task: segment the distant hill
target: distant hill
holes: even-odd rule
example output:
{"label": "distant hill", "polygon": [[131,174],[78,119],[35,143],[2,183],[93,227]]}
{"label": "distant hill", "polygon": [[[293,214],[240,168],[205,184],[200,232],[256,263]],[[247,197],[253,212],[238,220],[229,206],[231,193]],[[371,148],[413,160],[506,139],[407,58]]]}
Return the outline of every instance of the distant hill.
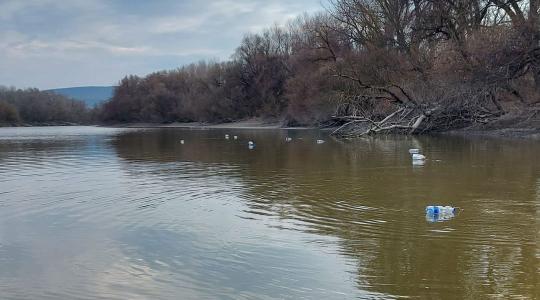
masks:
{"label": "distant hill", "polygon": [[105,101],[111,98],[115,87],[113,86],[87,86],[83,87],[75,87],[52,89],[46,90],[52,92],[72,98],[78,100],[84,101],[89,107],[93,107],[100,103]]}

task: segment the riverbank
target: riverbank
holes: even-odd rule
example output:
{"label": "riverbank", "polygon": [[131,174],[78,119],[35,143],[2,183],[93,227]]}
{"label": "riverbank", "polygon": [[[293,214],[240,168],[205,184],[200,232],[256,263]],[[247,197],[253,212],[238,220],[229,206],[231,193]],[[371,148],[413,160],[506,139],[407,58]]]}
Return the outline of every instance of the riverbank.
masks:
{"label": "riverbank", "polygon": [[[173,128],[196,129],[246,129],[277,130],[300,130],[317,129],[327,131],[332,131],[337,127],[285,127],[277,122],[267,122],[248,120],[250,121],[242,121],[226,123],[210,124],[196,122],[184,123],[171,123],[167,124],[151,123],[134,123],[122,124],[106,125],[106,127],[126,128]],[[508,138],[540,139],[540,126],[538,127],[516,127],[498,128],[472,127],[439,133],[445,135],[478,136],[484,136]]]}
{"label": "riverbank", "polygon": [[539,114],[533,113],[528,116],[513,115],[509,114],[494,121],[486,124],[479,124],[467,127],[462,129],[445,132],[445,134],[475,136],[488,136],[510,138],[521,138],[540,139],[540,121]]}
{"label": "riverbank", "polygon": [[[91,126],[122,128],[174,128],[197,129],[246,129],[277,130],[312,130],[317,129],[327,131],[332,131],[338,127],[317,127],[301,126],[297,127],[283,126],[282,122],[275,120],[267,120],[254,118],[246,120],[224,123],[181,122],[167,123],[145,123],[147,122],[133,123],[97,124],[85,124]],[[495,123],[468,127],[461,129],[438,133],[445,135],[480,136],[485,136],[511,138],[540,139],[540,120],[522,120],[518,121],[514,120],[500,121]],[[50,122],[46,123],[34,123],[0,124],[0,127],[38,127],[61,126],[84,126],[84,124],[79,124],[67,122]]]}
{"label": "riverbank", "polygon": [[0,123],[0,127],[42,127],[61,126],[80,126],[91,125],[89,124],[84,124],[69,122],[42,122],[38,123]]}
{"label": "riverbank", "polygon": [[321,129],[317,127],[295,127],[283,126],[281,121],[274,120],[252,119],[238,121],[225,123],[213,123],[191,122],[178,122],[162,124],[164,123],[125,123],[106,125],[107,127],[128,128],[177,128],[200,129],[293,129],[297,130],[314,129]]}

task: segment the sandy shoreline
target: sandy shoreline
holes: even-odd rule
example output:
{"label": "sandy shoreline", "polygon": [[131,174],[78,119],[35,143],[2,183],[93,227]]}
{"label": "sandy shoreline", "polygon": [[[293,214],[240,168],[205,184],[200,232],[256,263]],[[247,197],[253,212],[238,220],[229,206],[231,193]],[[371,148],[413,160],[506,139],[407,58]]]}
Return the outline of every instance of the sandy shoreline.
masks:
{"label": "sandy shoreline", "polygon": [[[92,126],[118,128],[173,128],[196,129],[234,129],[257,130],[314,130],[331,131],[338,127],[327,127],[323,128],[317,127],[284,127],[281,122],[275,121],[268,121],[257,119],[251,119],[233,122],[212,124],[197,122],[188,122],[184,123],[180,122],[169,123],[165,124],[161,123],[137,123],[89,124],[59,123],[25,124],[0,124],[0,127],[23,127],[76,126]],[[535,124],[529,124],[530,126],[505,127],[493,128],[466,128],[444,132],[434,133],[431,135],[436,135],[480,137],[487,137],[510,138],[540,140],[540,127]]]}
{"label": "sandy shoreline", "polygon": [[239,121],[227,123],[212,124],[196,122],[183,123],[177,122],[165,124],[157,123],[134,123],[118,124],[104,125],[107,127],[132,128],[176,128],[205,129],[275,129],[299,130],[314,129],[319,129],[316,127],[283,127],[280,122],[274,121],[250,120],[245,120],[243,121]]}

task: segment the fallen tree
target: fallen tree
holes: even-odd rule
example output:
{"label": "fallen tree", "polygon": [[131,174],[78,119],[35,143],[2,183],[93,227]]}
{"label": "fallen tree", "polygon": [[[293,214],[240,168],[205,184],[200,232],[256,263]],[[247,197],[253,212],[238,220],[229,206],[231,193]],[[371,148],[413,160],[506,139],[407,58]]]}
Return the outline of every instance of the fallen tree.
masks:
{"label": "fallen tree", "polygon": [[[488,88],[468,88],[462,87],[443,93],[432,92],[432,98],[425,98],[421,101],[415,100],[408,96],[409,101],[405,101],[395,93],[390,96],[385,95],[389,92],[379,87],[375,94],[364,94],[360,97],[353,97],[339,106],[332,118],[342,124],[331,133],[335,136],[352,137],[379,134],[417,134],[450,131],[480,124],[487,124],[496,120],[509,112],[497,98],[499,94]],[[514,107],[513,112],[518,110],[531,111],[531,106],[524,104],[517,108]]]}

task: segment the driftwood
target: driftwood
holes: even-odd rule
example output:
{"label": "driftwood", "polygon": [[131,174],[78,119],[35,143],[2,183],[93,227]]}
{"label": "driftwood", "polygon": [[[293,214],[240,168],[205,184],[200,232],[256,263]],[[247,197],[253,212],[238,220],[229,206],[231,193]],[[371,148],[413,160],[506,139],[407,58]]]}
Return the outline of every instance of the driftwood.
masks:
{"label": "driftwood", "polygon": [[[349,98],[349,101],[345,101],[347,108],[344,112],[352,112],[352,114],[344,114],[343,111],[337,111],[333,118],[344,123],[331,133],[335,135],[346,136],[360,136],[374,134],[382,134],[396,132],[411,134],[416,133],[427,118],[428,114],[424,108],[399,85],[392,83],[383,86],[370,84],[366,83],[359,78],[341,73],[338,73],[333,76],[350,80],[357,85],[359,94],[355,95],[343,95],[344,98]],[[391,104],[397,108],[384,116],[376,115],[372,110],[362,108],[371,102],[380,102],[383,101]]]}
{"label": "driftwood", "polygon": [[401,107],[399,108],[382,119],[377,121],[367,117],[351,116],[334,116],[335,119],[342,120],[346,122],[331,133],[335,135],[346,136],[361,136],[375,134],[382,134],[396,132],[411,134],[416,133],[427,118],[426,114],[415,109],[409,109]]}
{"label": "driftwood", "polygon": [[[356,89],[352,89],[349,94],[342,94],[341,99],[342,106],[337,109],[333,117],[340,125],[332,134],[345,137],[352,137],[369,135],[398,133],[403,134],[419,134],[429,132],[438,132],[463,128],[477,123],[486,124],[507,113],[497,99],[497,86],[478,88],[473,87],[450,90],[441,94],[439,98],[417,100],[399,84],[391,83],[383,86],[367,83],[354,76],[339,73],[333,76],[347,79],[355,83]],[[514,93],[515,97],[521,96]]]}

